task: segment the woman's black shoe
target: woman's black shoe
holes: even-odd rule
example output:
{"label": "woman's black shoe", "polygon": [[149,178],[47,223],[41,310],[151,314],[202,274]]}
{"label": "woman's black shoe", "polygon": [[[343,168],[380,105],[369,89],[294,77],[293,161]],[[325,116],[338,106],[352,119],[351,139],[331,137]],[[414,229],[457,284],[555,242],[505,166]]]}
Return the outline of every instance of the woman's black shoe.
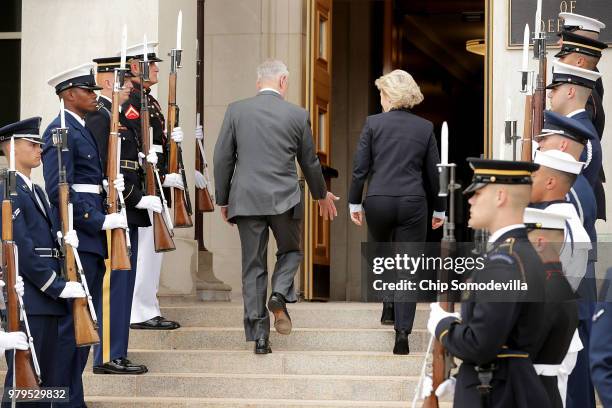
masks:
{"label": "woman's black shoe", "polygon": [[408,331],[402,330],[396,330],[395,343],[393,351],[393,354],[400,355],[407,355],[409,354]]}
{"label": "woman's black shoe", "polygon": [[381,324],[384,325],[393,325],[395,321],[394,316],[394,306],[393,302],[383,302],[383,308],[381,318]]}

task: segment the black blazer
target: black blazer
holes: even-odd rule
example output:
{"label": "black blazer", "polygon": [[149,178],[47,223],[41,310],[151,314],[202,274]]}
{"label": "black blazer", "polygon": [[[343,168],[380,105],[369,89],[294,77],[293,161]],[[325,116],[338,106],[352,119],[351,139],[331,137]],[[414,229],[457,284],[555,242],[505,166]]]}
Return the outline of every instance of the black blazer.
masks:
{"label": "black blazer", "polygon": [[446,211],[446,200],[438,197],[439,181],[437,165],[440,160],[434,131],[432,123],[405,110],[391,110],[391,111],[367,117],[354,158],[352,180],[349,193],[349,203],[356,204],[361,203],[365,181],[368,180],[367,196],[383,195],[388,196],[412,196],[426,198],[436,211]]}

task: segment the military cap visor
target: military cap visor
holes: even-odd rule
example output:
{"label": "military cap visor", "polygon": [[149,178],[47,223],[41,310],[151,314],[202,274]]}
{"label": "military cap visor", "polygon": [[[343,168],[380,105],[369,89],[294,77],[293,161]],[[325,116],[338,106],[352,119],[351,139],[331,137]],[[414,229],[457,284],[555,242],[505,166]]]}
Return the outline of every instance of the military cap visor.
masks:
{"label": "military cap visor", "polygon": [[45,144],[39,134],[40,125],[42,118],[40,117],[33,117],[10,124],[0,128],[0,143],[8,141],[13,137],[16,139],[21,139],[40,144]]}
{"label": "military cap visor", "polygon": [[[92,61],[96,63],[96,72],[101,73],[114,72],[114,70],[120,68],[120,56],[113,57],[97,58]],[[130,65],[126,62],[125,66],[123,67],[126,71],[126,76],[132,76],[130,69]]]}
{"label": "military cap visor", "polygon": [[593,139],[597,137],[594,133],[577,120],[558,113],[547,110],[544,113],[544,125],[540,136],[547,136],[551,134],[557,134],[575,141],[582,144],[586,144],[588,140]]}
{"label": "military cap visor", "polygon": [[56,94],[59,94],[65,90],[76,87],[91,90],[101,90],[102,88],[96,85],[93,69],[95,64],[91,63],[87,63],[60,73],[48,80],[49,85],[55,88]]}
{"label": "military cap visor", "polygon": [[490,184],[530,185],[532,182],[531,173],[540,167],[536,163],[516,161],[494,160],[475,158],[466,159],[474,171],[472,182],[463,192],[463,194],[470,194]]}
{"label": "military cap visor", "polygon": [[580,53],[584,55],[601,58],[602,54],[602,51],[608,47],[605,43],[575,33],[570,31],[562,31],[561,34],[562,42],[561,49],[555,56],[557,59],[572,53]]}
{"label": "military cap visor", "polygon": [[541,229],[563,231],[569,218],[568,214],[562,212],[558,209],[542,209],[530,207],[529,206],[525,209],[523,222],[527,228],[531,230],[536,229]]}
{"label": "military cap visor", "polygon": [[[143,60],[144,56],[144,43],[140,43],[128,47],[126,51],[128,60],[133,59]],[[160,62],[162,61],[159,57],[158,59],[155,49],[158,45],[158,42],[154,41],[147,41],[146,47],[147,51],[147,58],[148,62]],[[121,54],[119,50],[118,55]]]}
{"label": "military cap visor", "polygon": [[553,63],[553,76],[551,84],[546,87],[547,89],[551,89],[565,83],[578,85],[592,89],[595,87],[597,80],[601,78],[602,74],[598,71],[590,70],[567,64],[566,64],[558,60]]}
{"label": "military cap visor", "polygon": [[563,19],[564,23],[563,26],[563,30],[570,31],[575,31],[579,30],[600,33],[600,31],[606,27],[605,23],[593,18],[578,14],[565,12],[561,12],[563,13],[559,13],[559,18]]}

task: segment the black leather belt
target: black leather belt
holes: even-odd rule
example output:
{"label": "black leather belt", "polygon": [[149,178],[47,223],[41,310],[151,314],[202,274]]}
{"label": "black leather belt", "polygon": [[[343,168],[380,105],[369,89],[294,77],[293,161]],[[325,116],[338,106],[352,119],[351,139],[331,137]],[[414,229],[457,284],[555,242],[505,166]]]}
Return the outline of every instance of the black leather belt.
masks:
{"label": "black leather belt", "polygon": [[45,258],[51,258],[60,259],[62,258],[62,254],[60,250],[56,248],[34,248],[34,252],[39,256]]}
{"label": "black leather belt", "polygon": [[137,170],[140,168],[139,164],[137,161],[127,160],[120,160],[120,166],[122,169]]}

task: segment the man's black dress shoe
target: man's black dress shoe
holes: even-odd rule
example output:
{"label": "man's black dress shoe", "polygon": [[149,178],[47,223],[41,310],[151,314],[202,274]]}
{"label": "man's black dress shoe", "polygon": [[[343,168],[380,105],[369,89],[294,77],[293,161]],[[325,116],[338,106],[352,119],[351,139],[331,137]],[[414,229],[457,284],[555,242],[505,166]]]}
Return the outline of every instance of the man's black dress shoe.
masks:
{"label": "man's black dress shoe", "polygon": [[130,324],[131,329],[167,330],[172,330],[177,329],[181,326],[178,322],[167,320],[160,316],[158,316],[143,322]]}
{"label": "man's black dress shoe", "polygon": [[393,354],[400,355],[408,355],[410,351],[409,350],[408,336],[409,332],[405,330],[396,330],[395,345],[394,344]]}
{"label": "man's black dress shoe", "polygon": [[143,369],[145,373],[148,372],[148,368],[144,365],[140,364],[136,364],[132,363],[129,359],[125,358],[121,358],[123,365],[130,367],[137,367]]}
{"label": "man's black dress shoe", "polygon": [[255,341],[255,354],[267,354],[272,353],[271,346],[270,348],[269,340],[266,338],[262,338]]}
{"label": "man's black dress shoe", "polygon": [[129,365],[125,364],[126,359],[118,358],[119,359],[112,360],[101,365],[95,366],[93,368],[93,373],[96,374],[143,374],[147,372],[147,368],[143,366],[133,365]]}
{"label": "man's black dress shoe", "polygon": [[286,302],[283,296],[277,293],[273,293],[270,298],[268,302],[268,308],[274,315],[275,319],[274,326],[277,332],[281,334],[286,335],[290,334],[292,329],[292,322],[286,307]]}
{"label": "man's black dress shoe", "polygon": [[383,308],[381,318],[381,324],[384,325],[393,325],[394,323],[394,303],[392,302],[383,302]]}

